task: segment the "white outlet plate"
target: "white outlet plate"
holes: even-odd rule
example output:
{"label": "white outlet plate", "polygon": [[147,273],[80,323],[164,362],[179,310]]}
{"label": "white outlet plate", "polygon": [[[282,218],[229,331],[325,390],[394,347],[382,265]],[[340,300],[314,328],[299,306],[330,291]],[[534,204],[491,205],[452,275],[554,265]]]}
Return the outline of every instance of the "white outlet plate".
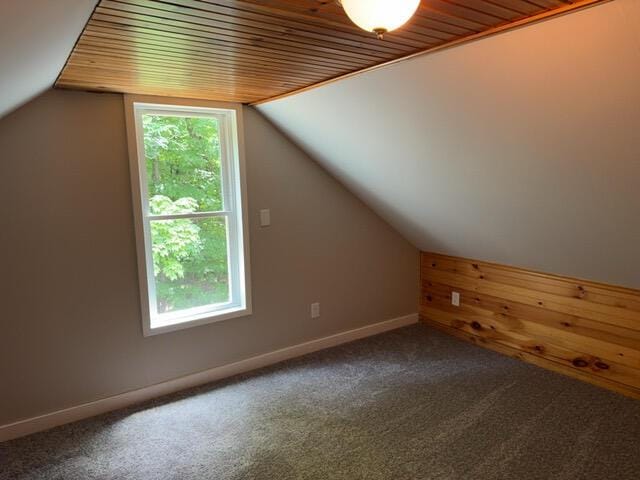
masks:
{"label": "white outlet plate", "polygon": [[312,304],[311,305],[311,318],[319,318],[320,316],[320,304],[318,303],[314,303]]}
{"label": "white outlet plate", "polygon": [[452,305],[456,306],[460,306],[460,293],[458,292],[452,292],[451,297],[451,301]]}

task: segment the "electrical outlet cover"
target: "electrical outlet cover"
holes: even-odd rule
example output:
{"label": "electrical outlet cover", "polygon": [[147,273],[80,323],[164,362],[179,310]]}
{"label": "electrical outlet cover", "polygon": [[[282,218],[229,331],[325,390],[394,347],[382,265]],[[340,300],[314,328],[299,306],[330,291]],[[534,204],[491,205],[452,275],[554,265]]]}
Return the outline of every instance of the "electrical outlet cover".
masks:
{"label": "electrical outlet cover", "polygon": [[452,305],[456,306],[460,306],[460,296],[459,292],[452,292],[451,299]]}

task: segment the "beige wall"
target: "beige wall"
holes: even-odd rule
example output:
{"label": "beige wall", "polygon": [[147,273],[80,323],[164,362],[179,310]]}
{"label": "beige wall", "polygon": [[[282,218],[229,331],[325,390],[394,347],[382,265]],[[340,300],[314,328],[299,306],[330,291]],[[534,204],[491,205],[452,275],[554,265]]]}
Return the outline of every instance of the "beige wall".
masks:
{"label": "beige wall", "polygon": [[640,0],[615,0],[590,8],[390,66],[261,106],[261,110],[293,139],[421,249],[451,254],[640,288]]}
{"label": "beige wall", "polygon": [[[0,121],[0,250],[2,257],[0,328],[0,425],[21,419],[135,389],[297,343],[417,311],[417,251],[369,209],[283,137],[253,109],[245,109],[245,120],[254,315],[144,339],[141,331],[131,199],[122,96],[50,91]],[[257,212],[262,208],[272,209],[272,227],[259,229]],[[322,302],[322,319],[309,319],[309,303]]]}
{"label": "beige wall", "polygon": [[64,0],[63,2],[46,0],[6,0],[0,2],[0,73],[0,117],[47,90],[55,81],[65,64],[77,40],[97,3],[97,0]]}

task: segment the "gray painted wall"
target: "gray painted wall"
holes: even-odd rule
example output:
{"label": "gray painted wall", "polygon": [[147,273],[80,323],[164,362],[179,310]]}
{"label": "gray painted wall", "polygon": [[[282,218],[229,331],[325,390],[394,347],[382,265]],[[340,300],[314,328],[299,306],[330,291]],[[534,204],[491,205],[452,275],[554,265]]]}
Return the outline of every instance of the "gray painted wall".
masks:
{"label": "gray painted wall", "polygon": [[[415,312],[417,308],[418,253],[416,249],[278,132],[256,110],[246,109],[245,120],[254,315],[144,339],[141,328],[130,187],[122,97],[113,95],[50,91],[0,121],[0,251],[2,255],[0,337],[0,425],[21,419],[128,391],[305,341]],[[258,210],[271,208],[273,225],[265,230],[258,227]],[[309,304],[314,301],[322,302],[322,319],[309,319]]]}
{"label": "gray painted wall", "polygon": [[98,0],[2,0],[0,4],[0,69],[0,117],[48,89],[53,85],[96,4]]}
{"label": "gray painted wall", "polygon": [[598,6],[364,74],[259,107],[281,129],[420,248],[640,288],[640,0],[616,0]]}

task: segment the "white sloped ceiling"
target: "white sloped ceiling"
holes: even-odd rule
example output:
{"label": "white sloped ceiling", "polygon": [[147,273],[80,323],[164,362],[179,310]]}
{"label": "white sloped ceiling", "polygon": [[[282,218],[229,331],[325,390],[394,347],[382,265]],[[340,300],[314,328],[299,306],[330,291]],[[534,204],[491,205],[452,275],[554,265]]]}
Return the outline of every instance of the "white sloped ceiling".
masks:
{"label": "white sloped ceiling", "polygon": [[259,110],[420,248],[640,288],[640,33],[640,0],[616,0],[597,6],[464,45],[389,66],[289,97],[258,106]]}
{"label": "white sloped ceiling", "polygon": [[52,86],[65,63],[74,45],[98,0],[1,0],[0,5],[0,118],[6,114]]}

